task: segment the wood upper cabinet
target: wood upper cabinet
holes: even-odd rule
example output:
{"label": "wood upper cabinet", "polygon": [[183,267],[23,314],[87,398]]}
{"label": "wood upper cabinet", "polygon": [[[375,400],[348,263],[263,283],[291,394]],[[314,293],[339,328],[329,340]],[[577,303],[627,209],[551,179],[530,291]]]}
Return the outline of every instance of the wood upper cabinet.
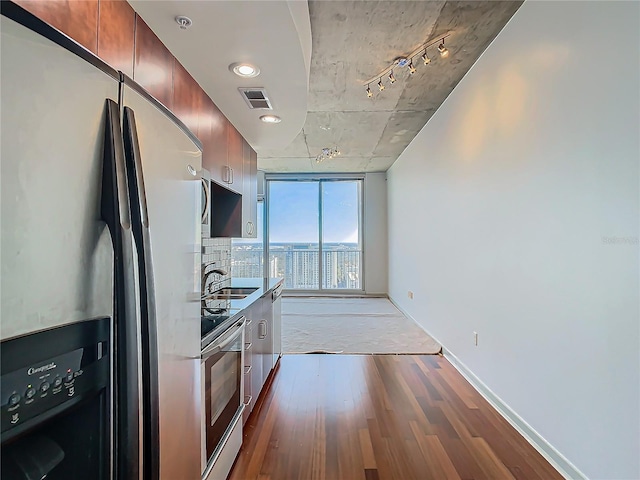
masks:
{"label": "wood upper cabinet", "polygon": [[203,169],[211,170],[211,163],[208,156],[212,146],[212,122],[213,118],[212,113],[214,105],[212,101],[204,91],[201,91],[200,109],[198,113],[198,126],[196,135],[202,144],[203,148],[202,157],[202,163]]}
{"label": "wood upper cabinet", "polygon": [[244,149],[243,145],[244,139],[231,123],[227,124],[227,162],[226,173],[223,177],[224,186],[239,193],[243,193],[243,179],[242,174]]}
{"label": "wood upper cabinet", "polygon": [[15,0],[16,3],[40,19],[56,28],[95,54],[97,54],[98,48],[98,0]]}
{"label": "wood upper cabinet", "polygon": [[141,18],[136,14],[135,41],[134,80],[169,109],[172,109],[173,64],[174,58],[170,52]]}
{"label": "wood upper cabinet", "polygon": [[257,238],[257,157],[256,153],[248,143],[247,141],[243,139],[243,192],[242,207],[243,225],[242,238]]}
{"label": "wood upper cabinet", "polygon": [[106,62],[116,69],[133,78],[134,60],[135,12],[125,0],[99,0],[99,14],[97,55]]}
{"label": "wood upper cabinet", "polygon": [[227,178],[228,151],[227,130],[230,123],[215,105],[212,101],[209,111],[211,118],[211,133],[210,142],[205,149],[203,162],[205,162],[211,174],[211,178],[219,184],[226,185],[225,179]]}
{"label": "wood upper cabinet", "polygon": [[202,108],[203,96],[202,90],[198,84],[183,66],[176,60],[174,60],[173,79],[173,91],[172,110],[175,115],[197,136],[199,130],[200,112]]}

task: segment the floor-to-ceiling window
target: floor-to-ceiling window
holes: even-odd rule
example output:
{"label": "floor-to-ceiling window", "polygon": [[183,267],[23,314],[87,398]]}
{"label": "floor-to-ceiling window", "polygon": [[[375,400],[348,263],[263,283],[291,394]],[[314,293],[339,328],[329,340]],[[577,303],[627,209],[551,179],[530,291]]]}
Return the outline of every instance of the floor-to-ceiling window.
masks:
{"label": "floor-to-ceiling window", "polygon": [[298,291],[319,290],[352,290],[361,291],[364,287],[362,281],[362,178],[286,179],[276,178],[268,179],[268,206],[267,229],[269,259],[267,264],[268,276],[285,278],[285,288]]}

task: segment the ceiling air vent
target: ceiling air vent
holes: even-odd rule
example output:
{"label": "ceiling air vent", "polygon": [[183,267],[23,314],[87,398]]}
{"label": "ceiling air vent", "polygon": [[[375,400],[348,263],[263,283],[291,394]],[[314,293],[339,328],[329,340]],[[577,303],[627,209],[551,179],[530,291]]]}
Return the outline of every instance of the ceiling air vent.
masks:
{"label": "ceiling air vent", "polygon": [[270,101],[266,93],[265,89],[261,88],[240,88],[240,93],[251,109],[264,109],[271,110],[272,108]]}

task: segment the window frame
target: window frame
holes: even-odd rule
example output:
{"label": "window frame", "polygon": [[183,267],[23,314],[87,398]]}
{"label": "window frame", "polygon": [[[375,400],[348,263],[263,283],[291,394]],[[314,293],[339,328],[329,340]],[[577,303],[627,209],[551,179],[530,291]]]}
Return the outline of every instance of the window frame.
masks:
{"label": "window frame", "polygon": [[[297,174],[265,173],[264,226],[263,231],[264,273],[265,278],[269,276],[270,255],[269,246],[269,217],[270,205],[269,196],[271,181],[304,182],[315,181],[319,183],[318,193],[319,197],[319,232],[318,239],[319,247],[318,260],[319,276],[317,289],[285,289],[285,293],[302,295],[315,294],[327,295],[346,294],[362,295],[365,291],[365,238],[364,234],[365,228],[364,202],[365,196],[365,174]],[[323,191],[321,183],[333,181],[358,181],[358,238],[360,259],[359,263],[360,289],[335,289],[322,287],[323,279],[323,232],[322,228],[323,220],[323,214],[322,209],[323,205],[322,198]]]}

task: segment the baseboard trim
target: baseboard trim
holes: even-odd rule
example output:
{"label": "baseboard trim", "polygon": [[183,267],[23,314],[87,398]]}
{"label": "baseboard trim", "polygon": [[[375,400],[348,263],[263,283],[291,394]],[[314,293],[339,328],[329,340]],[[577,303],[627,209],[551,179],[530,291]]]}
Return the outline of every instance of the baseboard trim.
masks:
{"label": "baseboard trim", "polygon": [[533,428],[477,377],[473,372],[450,351],[434,336],[401,307],[389,296],[389,300],[408,318],[412,320],[442,346],[442,354],[449,361],[483,398],[488,401],[497,412],[506,420],[563,476],[569,480],[588,480],[588,477],[584,474]]}
{"label": "baseboard trim", "polygon": [[585,475],[534,429],[489,388],[451,352],[443,346],[443,355],[461,374],[513,427],[555,468],[567,479],[574,480],[588,480],[588,477]]}
{"label": "baseboard trim", "polygon": [[292,298],[388,298],[387,294],[383,293],[348,292],[344,293],[338,292],[312,292],[308,291],[304,292],[284,291],[282,296]]}

